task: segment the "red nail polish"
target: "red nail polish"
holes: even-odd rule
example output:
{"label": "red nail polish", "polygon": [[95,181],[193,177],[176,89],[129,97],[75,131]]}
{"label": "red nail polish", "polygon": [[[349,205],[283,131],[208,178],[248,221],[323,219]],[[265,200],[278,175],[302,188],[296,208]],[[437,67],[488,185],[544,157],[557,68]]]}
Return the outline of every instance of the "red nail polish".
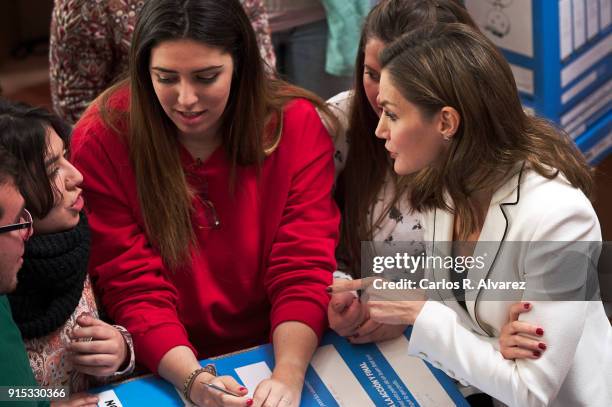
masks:
{"label": "red nail polish", "polygon": [[248,399],[246,403],[246,406],[249,407],[253,404],[253,400],[252,399]]}
{"label": "red nail polish", "polygon": [[530,308],[530,304],[528,303],[524,303],[523,305],[526,310]]}
{"label": "red nail polish", "polygon": [[537,328],[536,330],[536,334],[540,336],[543,336],[544,332],[542,328]]}
{"label": "red nail polish", "polygon": [[544,343],[539,343],[538,346],[540,349],[545,350],[546,350],[547,347],[546,346]]}
{"label": "red nail polish", "polygon": [[534,351],[533,354],[535,357],[540,357],[541,355],[542,354],[538,351]]}
{"label": "red nail polish", "polygon": [[245,387],[241,387],[240,386],[239,391],[243,391],[247,389]]}

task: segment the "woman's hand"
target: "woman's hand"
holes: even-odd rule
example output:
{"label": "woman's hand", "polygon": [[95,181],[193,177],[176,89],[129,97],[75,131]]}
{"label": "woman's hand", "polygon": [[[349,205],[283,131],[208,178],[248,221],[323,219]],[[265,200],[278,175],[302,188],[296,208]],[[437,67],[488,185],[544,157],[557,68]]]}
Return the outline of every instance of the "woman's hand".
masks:
{"label": "woman's hand", "polygon": [[413,325],[417,318],[425,303],[425,300],[407,301],[388,301],[369,301],[368,304],[369,313],[372,320],[381,323],[395,325]]}
{"label": "woman's hand", "polygon": [[87,393],[77,393],[72,395],[66,400],[57,400],[50,403],[51,407],[96,407],[99,399],[96,395],[92,395]]}
{"label": "woman's hand", "polygon": [[82,314],[77,319],[77,325],[72,331],[70,336],[74,340],[69,344],[68,348],[73,354],[72,361],[74,366],[77,371],[94,376],[108,376],[118,371],[120,367],[124,364],[129,353],[128,345],[120,332],[114,327],[106,323],[87,314]]}
{"label": "woman's hand", "polygon": [[278,379],[273,374],[272,378],[262,381],[257,387],[253,397],[252,407],[298,407],[300,403],[303,379],[301,379],[299,383]]}
{"label": "woman's hand", "polygon": [[407,327],[407,325],[402,324],[398,325],[386,324],[377,322],[369,318],[357,331],[354,335],[347,338],[350,343],[355,344],[362,344],[376,342],[380,342],[397,338],[403,334]]}
{"label": "woman's hand", "polygon": [[285,361],[276,364],[271,378],[263,381],[257,386],[253,396],[253,403],[252,407],[298,407],[300,403],[302,389],[304,381],[305,373],[304,369],[289,362]]}
{"label": "woman's hand", "polygon": [[[335,281],[329,290],[333,294],[338,294],[361,289],[367,289],[370,294],[370,299],[367,303],[367,312],[371,320],[380,324],[401,325],[405,326],[413,324],[425,303],[426,298],[423,292],[419,290],[380,290],[373,286],[374,278],[368,278],[366,279]],[[376,326],[372,326],[369,333],[373,332]],[[407,298],[411,300],[404,300]]]}
{"label": "woman's hand", "polygon": [[365,321],[367,311],[367,307],[361,303],[357,297],[351,291],[344,291],[346,292],[332,293],[328,307],[328,318],[330,326],[339,336],[348,337],[355,335],[359,328]]}
{"label": "woman's hand", "polygon": [[[242,407],[253,405],[253,400],[247,397],[248,390],[237,382],[232,376],[213,376],[207,373],[203,373],[197,376],[191,390],[190,398],[199,406],[204,407]],[[241,396],[239,397],[223,393],[223,392],[204,385],[203,383],[210,383],[220,388],[225,389]]]}
{"label": "woman's hand", "polygon": [[499,340],[500,346],[500,351],[504,358],[509,360],[520,359],[538,359],[546,348],[546,344],[540,340],[534,338],[541,338],[544,334],[543,329],[525,322],[517,321],[520,314],[530,311],[532,307],[530,303],[524,302],[514,303],[510,308],[508,321],[503,327],[501,331]]}
{"label": "woman's hand", "polygon": [[370,319],[367,304],[361,303],[359,299],[351,292],[332,293],[328,309],[328,318],[331,328],[341,336],[346,337],[351,343],[360,344],[383,341],[393,339],[401,335],[406,328],[406,325],[389,325],[376,322]]}
{"label": "woman's hand", "polygon": [[[168,351],[162,358],[159,364],[158,371],[159,375],[173,384],[176,389],[182,393],[187,380],[194,378],[188,397],[197,405],[202,407],[223,406],[240,407],[248,406],[253,403],[246,396],[248,393],[247,389],[242,386],[231,376],[215,376],[207,372],[203,371],[193,378],[192,374],[197,370],[202,368],[192,350],[186,346],[176,346]],[[220,391],[204,385],[204,383],[209,383],[239,395],[239,396],[228,395]]]}
{"label": "woman's hand", "polygon": [[304,380],[309,363],[317,347],[318,339],[315,331],[304,323],[296,321],[286,321],[279,324],[272,333],[275,359],[275,366],[271,378],[263,381],[256,388],[253,397],[253,407],[299,407]]}

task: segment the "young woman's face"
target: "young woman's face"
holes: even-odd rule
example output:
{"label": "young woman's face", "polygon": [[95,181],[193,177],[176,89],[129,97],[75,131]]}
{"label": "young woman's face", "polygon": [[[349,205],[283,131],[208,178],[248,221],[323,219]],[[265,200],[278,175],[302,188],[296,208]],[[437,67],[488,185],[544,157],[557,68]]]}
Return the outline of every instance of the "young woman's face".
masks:
{"label": "young woman's face", "polygon": [[218,48],[209,46],[190,39],[180,39],[162,42],[152,49],[150,61],[150,75],[156,95],[165,113],[176,126],[183,137],[193,137],[204,138],[215,137],[220,119],[227,104],[230,92],[234,67],[231,55]]}
{"label": "young woman's face", "polygon": [[418,171],[434,163],[446,148],[446,143],[442,134],[440,112],[430,119],[424,117],[418,107],[404,98],[392,83],[386,70],[382,71],[378,101],[383,110],[376,132],[377,137],[386,140],[385,146],[394,161],[394,171],[400,175],[407,175]]}
{"label": "young woman's face", "polygon": [[375,38],[371,38],[366,43],[364,50],[364,61],[363,84],[366,95],[371,106],[378,116],[381,117],[382,110],[377,102],[377,98],[379,91],[379,85],[381,68],[379,60],[380,52],[385,48],[385,43]]}
{"label": "young woman's face", "polygon": [[48,149],[45,158],[45,163],[48,177],[50,181],[54,186],[54,205],[50,212],[42,219],[34,218],[34,230],[36,234],[41,234],[54,233],[70,229],[76,226],[79,221],[79,214],[84,205],[81,188],[79,187],[83,181],[82,174],[66,159],[66,147],[63,141],[52,128],[48,128],[47,133],[47,141]]}

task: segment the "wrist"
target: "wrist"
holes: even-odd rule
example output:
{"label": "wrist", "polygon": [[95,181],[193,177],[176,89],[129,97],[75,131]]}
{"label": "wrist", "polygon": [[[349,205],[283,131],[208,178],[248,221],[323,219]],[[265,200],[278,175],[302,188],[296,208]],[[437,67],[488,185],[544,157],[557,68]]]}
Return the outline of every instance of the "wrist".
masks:
{"label": "wrist", "polygon": [[414,325],[415,322],[423,308],[425,303],[424,300],[417,305],[412,308],[410,314],[409,312],[408,320],[406,321],[408,325]]}
{"label": "wrist", "polygon": [[195,379],[191,388],[188,400],[193,404],[198,405],[198,401],[202,399],[205,387],[202,383],[210,383],[216,376],[213,375],[207,372],[204,372],[197,375]]}
{"label": "wrist", "polygon": [[129,364],[129,357],[130,353],[129,351],[129,347],[124,337],[123,340],[123,356],[122,361],[118,370],[122,370],[126,369]]}
{"label": "wrist", "polygon": [[198,404],[193,402],[194,398],[194,388],[198,388],[200,386],[195,386],[196,381],[203,381],[207,383],[211,380],[216,376],[216,369],[214,365],[210,364],[196,369],[191,372],[185,379],[183,386],[183,394],[184,398],[192,404]]}
{"label": "wrist", "polygon": [[274,371],[284,372],[298,373],[304,377],[306,370],[308,366],[308,363],[304,361],[301,361],[285,359],[283,360],[276,360]]}
{"label": "wrist", "polygon": [[301,390],[305,379],[305,371],[306,369],[291,363],[280,363],[275,366],[272,374],[272,378],[278,380],[291,387],[296,389]]}
{"label": "wrist", "polygon": [[197,376],[197,378],[196,382],[200,383],[200,382],[204,383],[208,383],[212,381],[216,376],[211,374],[207,372],[203,372]]}
{"label": "wrist", "polygon": [[133,349],[133,342],[130,333],[123,327],[119,325],[112,325],[121,335],[123,339],[124,348],[124,355],[121,364],[113,375],[114,376],[118,376],[123,375],[127,373],[131,373],[134,369],[135,365],[135,357]]}

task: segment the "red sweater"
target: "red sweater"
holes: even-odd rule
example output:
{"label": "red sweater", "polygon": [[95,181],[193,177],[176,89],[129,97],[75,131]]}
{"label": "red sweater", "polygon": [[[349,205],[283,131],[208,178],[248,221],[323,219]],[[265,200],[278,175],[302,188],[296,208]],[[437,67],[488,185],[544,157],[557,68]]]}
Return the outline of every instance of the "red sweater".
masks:
{"label": "red sweater", "polygon": [[[98,113],[93,109],[75,126],[72,142],[72,161],[85,177],[83,187],[92,235],[90,274],[103,305],[111,318],[131,331],[138,361],[155,373],[162,356],[172,348],[181,345],[190,347],[199,359],[230,352],[266,342],[277,325],[286,321],[300,321],[311,327],[320,337],[327,326],[326,315],[328,296],[324,288],[331,283],[335,264],[334,251],[338,236],[339,215],[331,196],[334,171],[332,142],[312,105],[304,100],[295,100],[285,108],[282,138],[277,150],[265,159],[259,181],[256,169],[251,167],[239,169],[234,196],[229,191],[229,163],[221,147],[206,162],[197,164],[184,148],[181,152],[183,168],[205,178],[208,184],[208,194],[216,209],[222,227],[216,230],[195,230],[200,249],[195,253],[190,268],[172,273],[164,266],[158,251],[149,244],[137,195],[135,179],[127,148],[120,137],[103,124]],[[119,96],[118,106],[128,106],[128,92]]]}

